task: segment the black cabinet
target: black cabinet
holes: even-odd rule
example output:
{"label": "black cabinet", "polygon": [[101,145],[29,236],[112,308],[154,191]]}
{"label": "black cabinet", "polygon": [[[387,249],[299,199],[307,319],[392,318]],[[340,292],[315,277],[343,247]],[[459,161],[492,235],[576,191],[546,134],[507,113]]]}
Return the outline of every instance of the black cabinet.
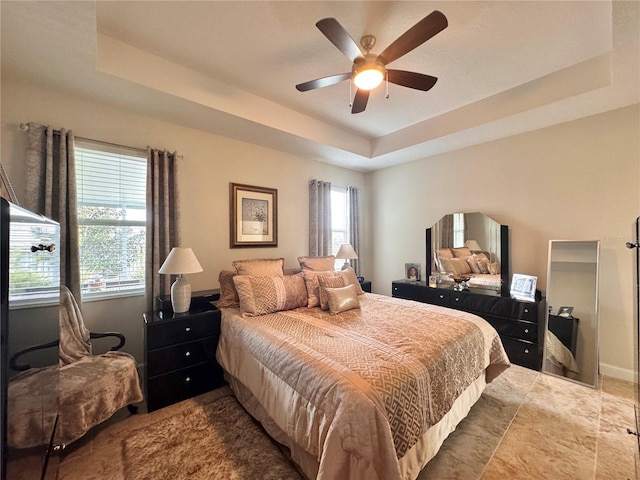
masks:
{"label": "black cabinet", "polygon": [[210,305],[205,307],[193,309],[185,313],[175,314],[169,310],[144,314],[146,339],[145,358],[145,374],[147,407],[150,412],[157,409],[200,394],[223,385],[223,372],[215,358],[220,333],[221,311]]}
{"label": "black cabinet", "polygon": [[517,300],[490,290],[476,289],[457,291],[450,287],[432,288],[425,282],[412,282],[399,280],[392,283],[392,296],[442,306],[473,313],[483,318],[494,327],[500,336],[505,349],[511,361],[516,364],[537,370],[541,368],[542,362],[544,317],[545,312],[544,299],[532,302]]}
{"label": "black cabinet", "polygon": [[567,317],[549,314],[548,321],[548,328],[560,341],[564,345],[569,348],[573,355],[576,356],[577,336],[579,318],[573,317]]}

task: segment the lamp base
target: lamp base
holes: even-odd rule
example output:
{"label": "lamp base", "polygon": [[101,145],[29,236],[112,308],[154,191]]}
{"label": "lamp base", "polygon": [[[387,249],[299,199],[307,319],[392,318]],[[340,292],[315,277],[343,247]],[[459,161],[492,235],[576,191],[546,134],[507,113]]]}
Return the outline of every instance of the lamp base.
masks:
{"label": "lamp base", "polygon": [[349,260],[347,259],[341,268],[341,270],[344,270],[351,266],[350,265]]}
{"label": "lamp base", "polygon": [[171,285],[171,300],[174,313],[183,313],[189,311],[191,300],[191,285],[183,275],[179,275],[175,282]]}

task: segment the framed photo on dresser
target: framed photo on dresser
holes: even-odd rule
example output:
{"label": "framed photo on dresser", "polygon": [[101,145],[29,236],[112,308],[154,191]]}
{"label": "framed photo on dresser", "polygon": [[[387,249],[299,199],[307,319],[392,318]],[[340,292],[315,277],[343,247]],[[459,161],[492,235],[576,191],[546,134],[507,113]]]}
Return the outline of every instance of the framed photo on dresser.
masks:
{"label": "framed photo on dresser", "polygon": [[420,264],[416,263],[405,263],[405,279],[411,281],[420,281],[421,277],[421,273]]}

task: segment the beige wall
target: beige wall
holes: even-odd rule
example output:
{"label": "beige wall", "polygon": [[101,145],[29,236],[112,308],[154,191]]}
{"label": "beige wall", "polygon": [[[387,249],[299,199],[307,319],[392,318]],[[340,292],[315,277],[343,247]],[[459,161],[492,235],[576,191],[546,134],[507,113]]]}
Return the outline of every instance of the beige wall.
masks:
{"label": "beige wall", "polygon": [[[363,273],[366,277],[372,269],[368,253],[367,194],[364,174],[165,122],[40,88],[4,81],[1,92],[2,116],[1,159],[19,199],[23,196],[25,135],[18,127],[21,122],[33,121],[59,128],[71,128],[77,136],[142,148],[148,146],[176,150],[183,156],[180,181],[183,218],[183,245],[192,247],[204,269],[203,273],[188,276],[194,291],[218,287],[217,275],[222,268],[230,268],[234,258],[284,257],[286,266],[297,267],[297,256],[308,254],[308,180],[318,178],[343,186],[350,185],[360,187],[363,207],[361,252]],[[263,186],[278,189],[278,248],[229,249],[229,182]],[[132,353],[142,362],[142,314],[144,306],[141,297],[131,297],[115,301],[86,302],[83,309],[88,325],[95,330],[120,330],[127,336],[126,350]]]}
{"label": "beige wall", "polygon": [[545,290],[548,241],[554,239],[601,240],[600,291],[600,352],[601,372],[628,378],[633,374],[636,331],[633,316],[633,255],[623,244],[631,238],[633,222],[640,213],[640,190],[639,105],[615,111],[374,172],[368,179],[368,188],[371,192],[371,211],[376,213],[373,229],[375,268],[372,280],[378,293],[390,294],[392,279],[402,278],[404,262],[425,262],[424,231],[447,213],[480,211],[510,227],[512,272],[536,275],[540,289]]}

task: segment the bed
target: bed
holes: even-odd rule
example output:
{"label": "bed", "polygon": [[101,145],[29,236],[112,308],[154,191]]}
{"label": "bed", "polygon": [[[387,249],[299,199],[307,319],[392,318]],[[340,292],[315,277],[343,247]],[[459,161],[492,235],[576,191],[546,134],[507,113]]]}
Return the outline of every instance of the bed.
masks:
{"label": "bed", "polygon": [[494,289],[500,289],[502,284],[501,279],[500,264],[497,260],[491,261],[490,259],[492,255],[488,252],[472,252],[466,247],[458,248],[446,248],[436,249],[433,253],[435,261],[436,273],[439,274],[439,283],[454,283],[453,279],[448,275],[470,275],[470,280],[466,283],[471,287],[476,287]]}
{"label": "bed", "polygon": [[[444,440],[467,414],[487,384],[510,365],[496,331],[481,318],[465,312],[359,291],[354,272],[311,271],[305,269],[296,275],[251,275],[236,272],[234,279],[241,303],[240,307],[221,305],[222,325],[217,357],[238,399],[274,439],[288,447],[294,460],[309,479],[413,479],[437,452]],[[321,285],[310,288],[309,277]],[[322,293],[328,294],[328,301],[323,301]]]}

